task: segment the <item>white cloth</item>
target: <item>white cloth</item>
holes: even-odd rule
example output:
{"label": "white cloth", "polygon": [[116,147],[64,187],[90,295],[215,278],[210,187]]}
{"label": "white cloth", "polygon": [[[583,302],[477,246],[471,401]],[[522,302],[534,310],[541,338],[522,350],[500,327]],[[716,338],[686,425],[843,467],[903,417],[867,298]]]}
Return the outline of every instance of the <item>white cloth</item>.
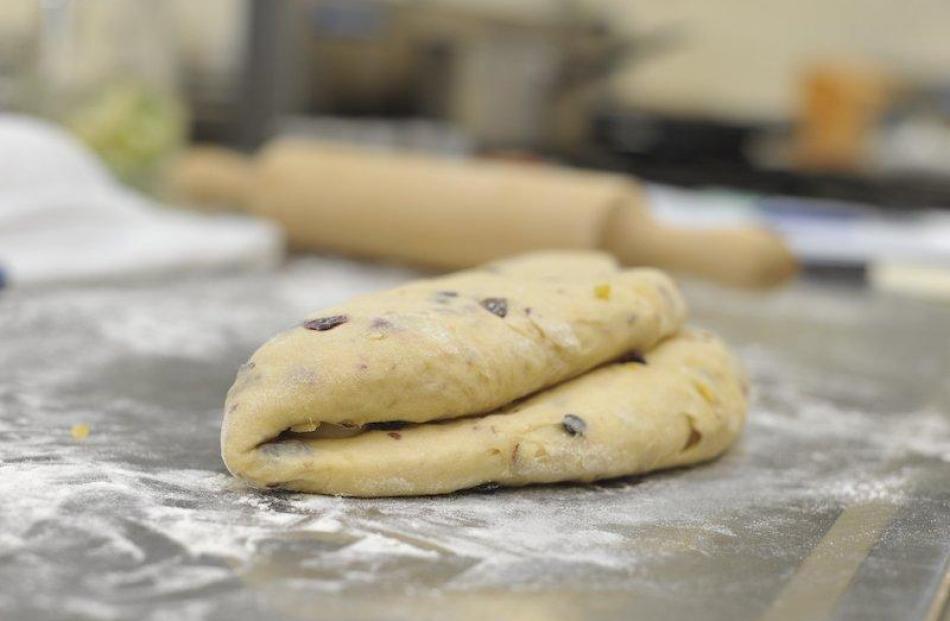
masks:
{"label": "white cloth", "polygon": [[0,115],[0,267],[10,285],[124,279],[204,269],[219,269],[271,266],[283,256],[283,237],[277,228],[269,223],[242,216],[197,214],[168,208],[119,185],[91,152],[61,128],[31,118],[13,115]]}

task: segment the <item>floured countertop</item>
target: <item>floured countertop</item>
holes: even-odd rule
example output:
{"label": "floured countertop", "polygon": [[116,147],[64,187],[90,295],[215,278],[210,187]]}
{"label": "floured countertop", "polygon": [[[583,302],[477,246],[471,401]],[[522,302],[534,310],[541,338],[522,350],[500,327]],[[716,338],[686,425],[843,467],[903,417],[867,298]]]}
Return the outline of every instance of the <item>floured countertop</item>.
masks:
{"label": "floured countertop", "polygon": [[950,553],[950,308],[870,295],[864,291],[800,284],[774,295],[740,293],[696,285],[686,287],[695,322],[721,332],[743,357],[753,382],[749,427],[737,447],[713,464],[589,486],[564,485],[409,499],[360,500],[251,491],[228,476],[219,458],[220,405],[239,365],[263,341],[316,308],[414,277],[411,272],[328,259],[302,259],[274,274],[230,276],[141,285],[0,292],[0,619],[439,619],[443,618],[556,619],[936,619]]}

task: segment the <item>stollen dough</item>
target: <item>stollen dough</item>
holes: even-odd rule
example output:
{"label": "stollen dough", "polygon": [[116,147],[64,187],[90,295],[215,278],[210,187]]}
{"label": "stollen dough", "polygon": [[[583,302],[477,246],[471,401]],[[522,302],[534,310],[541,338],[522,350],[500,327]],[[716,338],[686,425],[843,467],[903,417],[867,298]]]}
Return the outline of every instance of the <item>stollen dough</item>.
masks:
{"label": "stollen dough", "polygon": [[317,314],[262,346],[242,369],[226,400],[221,452],[230,471],[256,486],[355,496],[434,494],[490,483],[510,485],[565,480],[593,480],[709,459],[725,449],[741,428],[745,407],[739,370],[721,343],[707,334],[681,331],[686,309],[672,281],[655,270],[617,270],[611,260],[593,252],[524,257],[359,298]]}

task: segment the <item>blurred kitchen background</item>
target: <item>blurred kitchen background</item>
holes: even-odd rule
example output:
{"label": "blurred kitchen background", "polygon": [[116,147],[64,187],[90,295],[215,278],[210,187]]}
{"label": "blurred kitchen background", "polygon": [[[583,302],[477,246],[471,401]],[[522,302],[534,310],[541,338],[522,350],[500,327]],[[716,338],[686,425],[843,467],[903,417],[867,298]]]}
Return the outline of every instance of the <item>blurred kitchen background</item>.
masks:
{"label": "blurred kitchen background", "polygon": [[674,223],[762,223],[783,234],[810,275],[871,281],[879,286],[927,295],[950,296],[950,43],[950,4],[943,0],[720,0],[521,0],[165,0],[4,0],[0,5],[0,109],[45,118],[64,126],[99,155],[120,181],[160,198],[169,163],[190,143],[212,143],[251,152],[278,135],[355,143],[376,149],[421,151],[459,158],[482,157],[545,161],[625,173],[650,182],[651,208],[658,217]]}

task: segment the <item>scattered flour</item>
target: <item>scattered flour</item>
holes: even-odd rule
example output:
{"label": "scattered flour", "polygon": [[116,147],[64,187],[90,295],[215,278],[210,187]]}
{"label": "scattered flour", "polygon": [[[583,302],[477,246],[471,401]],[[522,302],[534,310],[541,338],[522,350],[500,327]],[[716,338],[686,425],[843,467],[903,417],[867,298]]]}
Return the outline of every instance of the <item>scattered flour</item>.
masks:
{"label": "scattered flour", "polygon": [[[217,456],[217,411],[190,410],[172,384],[156,392],[151,384],[186,379],[196,372],[223,384],[207,387],[210,409],[226,388],[230,371],[262,339],[320,305],[407,278],[403,270],[376,271],[342,261],[297,262],[277,279],[241,277],[216,283],[213,292],[199,279],[171,286],[85,289],[0,299],[0,310],[12,319],[0,325],[0,367],[14,371],[0,380],[0,585],[0,610],[28,602],[33,609],[95,619],[127,618],[147,610],[150,619],[202,619],[240,589],[278,581],[306,591],[350,594],[369,587],[386,592],[466,593],[497,589],[625,589],[636,583],[662,588],[665,563],[702,563],[726,555],[771,556],[793,566],[844,506],[867,502],[907,503],[921,475],[946,471],[950,460],[950,423],[938,400],[891,408],[892,386],[880,382],[876,365],[832,372],[771,345],[738,342],[755,390],[747,432],[736,447],[719,460],[703,466],[588,486],[550,486],[429,498],[352,499],[250,491],[224,471]],[[813,307],[813,315],[795,320],[837,325],[856,305],[834,300]],[[723,305],[740,323],[755,304],[736,298]],[[90,423],[90,437],[76,442],[68,433],[72,424]],[[713,327],[729,332],[729,322],[706,315]],[[120,373],[129,366],[140,370],[133,382]],[[187,362],[187,373],[167,375]]]}

